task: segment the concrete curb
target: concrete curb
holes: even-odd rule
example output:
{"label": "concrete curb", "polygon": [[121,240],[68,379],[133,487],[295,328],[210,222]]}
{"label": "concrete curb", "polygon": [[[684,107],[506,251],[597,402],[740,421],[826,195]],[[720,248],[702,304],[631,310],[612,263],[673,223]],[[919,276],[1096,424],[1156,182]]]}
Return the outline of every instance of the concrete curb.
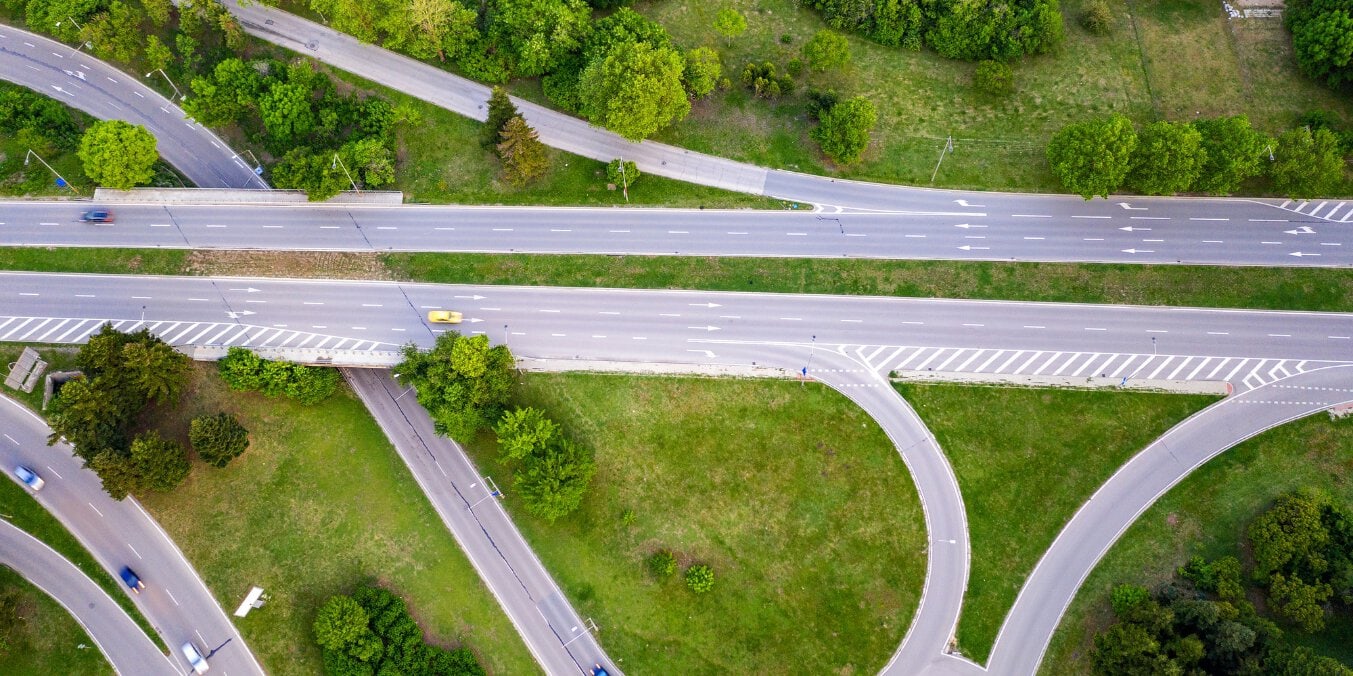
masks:
{"label": "concrete curb", "polygon": [[798,377],[796,373],[782,368],[736,365],[631,362],[596,360],[531,358],[517,358],[519,370],[534,372],[582,372],[616,374],[655,375],[667,375],[785,379]]}
{"label": "concrete curb", "polygon": [[[93,200],[102,202],[121,203],[214,204],[310,204],[305,192],[297,190],[276,190],[201,188],[140,188],[129,190],[116,190],[105,188],[96,188]],[[399,205],[403,203],[403,193],[399,191],[367,191],[359,192],[346,191],[318,204]]]}

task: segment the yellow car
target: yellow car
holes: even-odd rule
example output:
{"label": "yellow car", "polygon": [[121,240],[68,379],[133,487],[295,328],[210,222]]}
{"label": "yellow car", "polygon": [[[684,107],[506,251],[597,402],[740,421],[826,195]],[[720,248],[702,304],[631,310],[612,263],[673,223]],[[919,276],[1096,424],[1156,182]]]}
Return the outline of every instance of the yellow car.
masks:
{"label": "yellow car", "polygon": [[429,311],[427,317],[429,322],[434,323],[457,324],[462,322],[462,313],[456,311],[440,310]]}

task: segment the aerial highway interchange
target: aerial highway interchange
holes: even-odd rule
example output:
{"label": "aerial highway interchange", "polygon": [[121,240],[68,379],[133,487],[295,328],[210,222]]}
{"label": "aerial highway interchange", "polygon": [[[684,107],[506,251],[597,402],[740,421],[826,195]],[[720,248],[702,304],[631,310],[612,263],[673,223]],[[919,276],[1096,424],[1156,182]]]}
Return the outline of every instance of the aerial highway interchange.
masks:
{"label": "aerial highway interchange", "polygon": [[[62,275],[13,272],[0,275],[0,341],[76,343],[109,321],[124,331],[145,327],[184,349],[243,346],[361,366],[388,366],[401,343],[430,344],[440,329],[425,322],[429,309],[463,311],[466,331],[508,344],[518,356],[555,360],[769,367],[814,378],[852,398],[882,425],[910,468],[924,507],[930,543],[923,602],[886,673],[975,673],[984,669],[948,652],[966,587],[969,553],[962,497],[938,444],[886,379],[891,371],[1068,376],[1151,381],[1226,381],[1235,394],[1190,419],[1125,465],[1071,521],[1022,589],[985,671],[1032,674],[1078,584],[1137,514],[1206,459],[1273,425],[1353,400],[1353,317],[1347,314],[671,291],[536,288],[230,278]],[[593,158],[633,157],[650,173],[781,198],[810,208],[786,212],[409,206],[117,204],[113,225],[78,224],[80,205],[67,202],[11,202],[0,205],[0,245],[93,246],[364,251],[444,251],[883,258],[1349,267],[1353,201],[1125,198],[1090,202],[1062,196],[939,191],[858,183],[763,169],[648,142],[635,146],[565,116],[519,101],[546,142]],[[45,464],[57,480],[39,497],[111,571],[129,555],[154,558],[159,584],[137,598],[138,605],[173,646],[191,633],[207,650],[230,638],[212,664],[228,673],[262,673],[259,665],[189,564],[134,501],[112,503],[70,454],[46,452],[42,421],[5,400],[5,460]],[[609,659],[591,637],[577,634],[577,617],[523,541],[507,552],[468,542],[455,501],[477,481],[470,465],[449,484],[433,488],[431,469],[465,459],[452,444],[417,448],[407,400],[371,370],[348,374],[546,671],[557,674]],[[147,125],[161,140],[161,153],[200,186],[265,188],[247,163],[167,101],[94,59],[13,29],[0,29],[4,76],[93,113]],[[484,88],[268,7],[233,7],[251,32],[480,119]],[[476,526],[510,536],[516,530],[497,504]],[[1170,452],[1179,438],[1190,439],[1188,459]],[[419,469],[408,449],[427,453],[434,464]],[[117,520],[117,538],[98,526],[107,519]]]}

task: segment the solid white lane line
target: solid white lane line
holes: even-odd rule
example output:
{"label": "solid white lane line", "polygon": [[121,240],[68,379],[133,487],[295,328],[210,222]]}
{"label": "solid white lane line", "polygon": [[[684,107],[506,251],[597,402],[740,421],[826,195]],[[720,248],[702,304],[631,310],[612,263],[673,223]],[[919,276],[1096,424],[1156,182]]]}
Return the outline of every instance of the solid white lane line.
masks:
{"label": "solid white lane line", "polygon": [[1148,329],[1145,331],[1148,333],[1159,333],[1161,334],[1168,333],[1168,330]]}
{"label": "solid white lane line", "polygon": [[622,234],[629,233],[632,231],[628,230],[610,230],[607,232],[614,234]]}
{"label": "solid white lane line", "polygon": [[1326,337],[1328,338],[1326,339],[1346,340],[1350,340],[1350,336],[1337,336],[1331,335]]}
{"label": "solid white lane line", "polygon": [[1270,245],[1280,245],[1281,243],[1282,242],[1274,241],[1261,241],[1261,244]]}
{"label": "solid white lane line", "polygon": [[19,442],[12,437],[6,433],[2,435],[8,440],[15,445],[19,445]]}
{"label": "solid white lane line", "polygon": [[961,325],[967,327],[984,327],[984,324],[970,323],[965,323]]}
{"label": "solid white lane line", "polygon": [[1085,327],[1084,330],[1089,331],[1105,331],[1109,330],[1107,328],[1093,327]]}
{"label": "solid white lane line", "polygon": [[1047,327],[1040,325],[1025,325],[1021,328],[1030,329],[1044,329]]}
{"label": "solid white lane line", "polygon": [[562,310],[554,309],[539,309],[538,311],[542,313],[560,313],[561,311]]}
{"label": "solid white lane line", "polygon": [[1268,337],[1291,337],[1291,334],[1273,334],[1271,333],[1266,335],[1268,335]]}
{"label": "solid white lane line", "polygon": [[857,319],[841,319],[840,322],[851,323],[862,323],[863,320]]}
{"label": "solid white lane line", "polygon": [[1214,332],[1210,331],[1206,333],[1208,334],[1206,335],[1229,335],[1229,332]]}
{"label": "solid white lane line", "polygon": [[1170,217],[1163,217],[1141,216],[1130,216],[1129,218],[1133,220],[1170,220]]}
{"label": "solid white lane line", "polygon": [[138,559],[142,559],[145,558],[141,555],[139,553],[131,544],[132,543],[127,543],[127,545],[132,552],[136,555]]}
{"label": "solid white lane line", "polygon": [[742,318],[740,316],[732,315],[721,315],[718,317],[726,319],[738,319]]}
{"label": "solid white lane line", "polygon": [[1012,217],[1019,218],[1051,218],[1051,215],[1024,214],[1012,214]]}
{"label": "solid white lane line", "polygon": [[1220,244],[1224,242],[1220,240],[1219,240],[1203,240],[1202,243],[1215,243]]}
{"label": "solid white lane line", "polygon": [[788,232],[787,231],[786,236],[807,236],[807,233],[803,232]]}
{"label": "solid white lane line", "polygon": [[1104,241],[1104,239],[1102,238],[1083,238],[1083,241]]}
{"label": "solid white lane line", "polygon": [[599,311],[598,314],[607,315],[620,315],[621,313],[617,311]]}
{"label": "solid white lane line", "polygon": [[726,232],[726,234],[731,235],[746,235],[749,233],[745,232],[729,231],[730,232]]}
{"label": "solid white lane line", "polygon": [[87,502],[87,505],[101,517],[103,517],[104,516],[101,511],[96,508],[92,503],[93,502]]}
{"label": "solid white lane line", "polygon": [[363,303],[365,304],[361,304],[361,307],[383,307],[383,304],[375,304]]}
{"label": "solid white lane line", "polygon": [[1092,216],[1074,215],[1070,218],[1085,219],[1111,219],[1111,216]]}
{"label": "solid white lane line", "polygon": [[669,234],[689,234],[689,231],[676,231],[670,230],[666,232]]}
{"label": "solid white lane line", "polygon": [[1027,240],[1043,240],[1046,238],[1042,237],[1036,237],[1026,236],[1022,239]]}
{"label": "solid white lane line", "polygon": [[1289,219],[1248,219],[1248,221],[1253,222],[1281,222],[1283,223],[1290,222]]}
{"label": "solid white lane line", "polygon": [[908,235],[904,235],[904,237],[909,238],[926,238],[926,235],[922,234],[906,234]]}
{"label": "solid white lane line", "polygon": [[1190,217],[1189,220],[1194,221],[1229,221],[1229,218],[1219,218],[1197,217]]}
{"label": "solid white lane line", "polygon": [[326,303],[322,302],[303,302],[303,305],[323,305]]}

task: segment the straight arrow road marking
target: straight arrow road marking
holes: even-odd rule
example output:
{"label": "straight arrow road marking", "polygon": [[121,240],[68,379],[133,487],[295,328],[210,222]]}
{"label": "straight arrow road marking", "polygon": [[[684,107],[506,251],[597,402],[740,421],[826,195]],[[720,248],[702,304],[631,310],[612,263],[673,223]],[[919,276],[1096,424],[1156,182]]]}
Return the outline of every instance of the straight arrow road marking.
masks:
{"label": "straight arrow road marking", "polygon": [[960,249],[965,251],[976,250],[989,250],[991,247],[974,246],[968,245],[964,245],[957,247]]}
{"label": "straight arrow road marking", "polygon": [[971,204],[965,200],[961,199],[954,200],[954,202],[963,207],[968,208],[984,208],[985,205]]}
{"label": "straight arrow road marking", "polygon": [[711,302],[706,303],[690,303],[687,305],[694,307],[700,307],[715,308],[722,307],[722,305]]}
{"label": "straight arrow road marking", "polygon": [[1154,253],[1154,250],[1140,250],[1131,248],[1129,249],[1120,250],[1123,251],[1121,252],[1134,254],[1139,253]]}
{"label": "straight arrow road marking", "polygon": [[1299,257],[1308,256],[1319,256],[1322,254],[1316,253],[1311,253],[1296,251],[1298,252],[1293,252],[1288,255]]}
{"label": "straight arrow road marking", "polygon": [[1117,205],[1126,210],[1147,210],[1147,208],[1141,207],[1132,207],[1129,203],[1125,202],[1121,202]]}
{"label": "straight arrow road marking", "polygon": [[965,224],[956,224],[954,227],[967,229],[972,228],[985,228],[989,226],[983,225],[972,225],[964,223]]}
{"label": "straight arrow road marking", "polygon": [[1129,226],[1119,227],[1120,230],[1128,232],[1141,231],[1151,231],[1151,228],[1146,228]]}
{"label": "straight arrow road marking", "polygon": [[480,295],[464,296],[466,295],[457,295],[453,298],[462,299],[468,299],[479,300],[487,298]]}
{"label": "straight arrow road marking", "polygon": [[688,326],[687,329],[698,330],[715,331],[719,330],[719,327],[711,326]]}

